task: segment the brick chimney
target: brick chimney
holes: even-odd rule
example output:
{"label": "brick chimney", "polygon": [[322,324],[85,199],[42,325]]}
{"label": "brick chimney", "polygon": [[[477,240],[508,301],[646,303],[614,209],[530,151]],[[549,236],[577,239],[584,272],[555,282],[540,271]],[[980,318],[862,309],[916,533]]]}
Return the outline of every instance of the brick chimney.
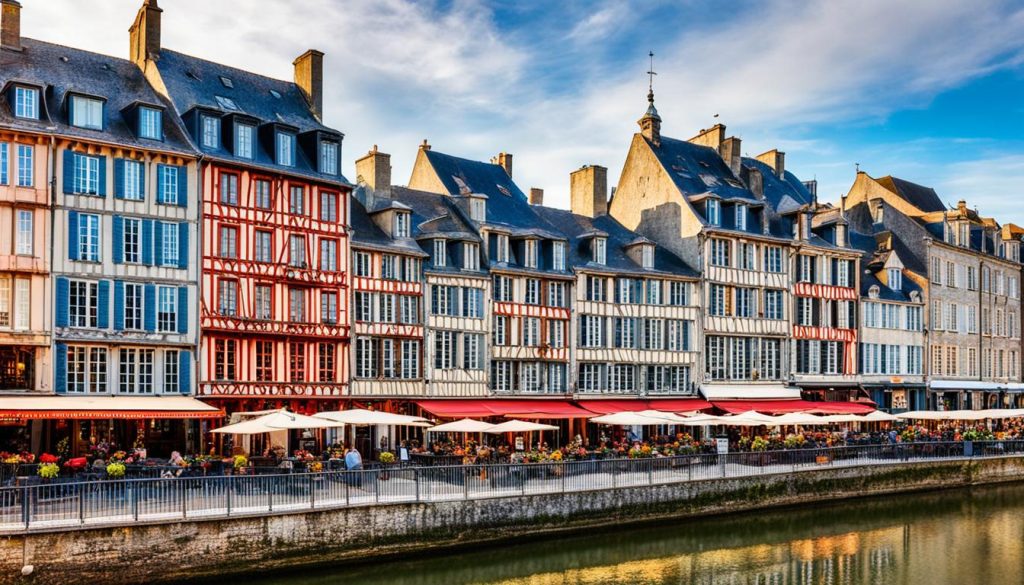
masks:
{"label": "brick chimney", "polygon": [[503,167],[509,177],[512,178],[512,154],[502,152],[491,159],[491,163]]}
{"label": "brick chimney", "polygon": [[15,0],[3,0],[0,3],[0,48],[16,51],[22,51],[21,41],[20,18],[21,4]]}
{"label": "brick chimney", "polygon": [[391,171],[390,154],[379,151],[376,144],[368,153],[355,162],[358,184],[364,184],[379,197],[390,197],[391,191]]}
{"label": "brick chimney", "polygon": [[570,185],[571,211],[576,214],[591,217],[596,217],[607,214],[607,170],[604,166],[589,165],[580,168],[570,174]]}
{"label": "brick chimney", "polygon": [[531,205],[543,206],[544,197],[544,190],[541,188],[532,187],[534,188],[530,188],[529,197],[529,201]]}
{"label": "brick chimney", "polygon": [[129,30],[130,35],[130,59],[139,66],[149,58],[158,59],[161,48],[161,16],[162,10],[158,5],[157,0],[145,0],[139,10],[135,20]]}
{"label": "brick chimney", "polygon": [[322,119],[323,111],[323,59],[324,53],[311,48],[294,60],[294,80],[296,84],[302,91],[316,119]]}
{"label": "brick chimney", "polygon": [[776,176],[783,178],[785,171],[785,153],[781,152],[776,149],[757,155],[756,159],[772,168],[775,172]]}
{"label": "brick chimney", "polygon": [[709,147],[717,151],[719,151],[722,144],[725,139],[725,133],[726,127],[721,124],[716,124],[708,129],[701,130],[699,134],[688,140],[692,143]]}
{"label": "brick chimney", "polygon": [[724,139],[718,149],[720,156],[724,162],[728,165],[732,172],[736,177],[740,176],[742,165],[741,152],[741,139],[734,137],[730,137]]}

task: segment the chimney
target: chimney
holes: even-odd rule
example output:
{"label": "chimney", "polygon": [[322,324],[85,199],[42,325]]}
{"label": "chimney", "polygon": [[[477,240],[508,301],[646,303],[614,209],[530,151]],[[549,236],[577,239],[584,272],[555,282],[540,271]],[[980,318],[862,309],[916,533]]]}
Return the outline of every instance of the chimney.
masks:
{"label": "chimney", "polygon": [[716,124],[709,129],[701,130],[699,134],[689,140],[689,142],[700,145],[709,147],[718,152],[725,138],[725,126],[721,124]]}
{"label": "chimney", "polygon": [[356,161],[357,183],[366,185],[377,196],[387,198],[391,196],[391,171],[390,154],[379,151],[376,144],[368,153]]}
{"label": "chimney", "polygon": [[785,153],[781,152],[776,149],[774,149],[761,154],[756,157],[757,160],[771,167],[779,178],[783,178],[785,171]]}
{"label": "chimney", "polygon": [[723,140],[719,148],[719,153],[722,159],[730,168],[735,176],[739,178],[742,166],[741,155],[741,139],[734,137],[730,137]]}
{"label": "chimney", "polygon": [[533,205],[542,206],[544,197],[544,190],[540,188],[534,188],[530,188],[529,199],[530,204]]}
{"label": "chimney", "polygon": [[129,30],[130,36],[130,57],[133,62],[140,66],[149,58],[158,59],[161,48],[161,16],[162,10],[158,5],[157,0],[145,0],[139,10],[135,20]]}
{"label": "chimney", "polygon": [[591,217],[596,217],[607,214],[607,168],[596,165],[589,165],[580,168],[570,174],[570,187],[571,211],[576,214]]}
{"label": "chimney", "polygon": [[512,154],[502,152],[491,159],[491,163],[503,167],[509,177],[512,178]]}
{"label": "chimney", "polygon": [[20,18],[21,4],[15,0],[2,0],[0,11],[0,48],[16,51],[22,51],[21,41]]}
{"label": "chimney", "polygon": [[323,108],[323,59],[324,53],[314,49],[309,49],[293,61],[294,71],[294,80],[296,84],[302,91],[314,115],[318,120],[322,120]]}

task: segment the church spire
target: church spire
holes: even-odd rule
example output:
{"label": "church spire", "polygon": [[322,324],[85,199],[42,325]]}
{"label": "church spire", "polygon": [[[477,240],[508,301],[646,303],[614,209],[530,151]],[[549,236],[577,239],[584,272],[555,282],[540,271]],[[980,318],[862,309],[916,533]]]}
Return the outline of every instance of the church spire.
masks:
{"label": "church spire", "polygon": [[650,67],[647,73],[649,77],[649,91],[647,97],[649,104],[645,113],[638,123],[641,129],[641,134],[647,138],[650,142],[656,146],[660,146],[660,132],[661,118],[654,105],[653,78],[657,73],[654,70],[653,59],[654,55],[653,51],[649,52],[650,63]]}

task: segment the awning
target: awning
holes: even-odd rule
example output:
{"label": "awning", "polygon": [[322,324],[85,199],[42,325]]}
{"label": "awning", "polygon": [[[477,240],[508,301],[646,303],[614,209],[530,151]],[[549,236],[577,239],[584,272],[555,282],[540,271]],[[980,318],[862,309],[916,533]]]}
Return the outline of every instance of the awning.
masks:
{"label": "awning", "polygon": [[177,419],[220,418],[224,416],[223,411],[187,396],[115,396],[111,395],[91,396],[37,396],[24,395],[20,396],[0,396],[0,418],[30,420],[51,419],[97,420],[108,419]]}
{"label": "awning", "polygon": [[938,390],[942,391],[949,390],[966,390],[997,391],[1003,389],[1006,385],[992,382],[972,381],[967,380],[963,381],[949,380],[934,380],[929,382],[929,387],[934,390]]}
{"label": "awning", "polygon": [[443,418],[456,418],[502,416],[512,418],[537,419],[555,419],[590,418],[593,413],[573,405],[565,400],[526,399],[462,400],[431,400],[417,401],[417,405],[436,416]]}
{"label": "awning", "polygon": [[825,414],[865,414],[875,410],[873,405],[863,402],[823,401],[788,400],[728,400],[724,401],[713,401],[714,406],[730,414],[737,414],[749,411],[754,411],[767,414],[806,413]]}
{"label": "awning", "polygon": [[781,384],[716,384],[714,385],[701,385],[700,390],[702,395],[708,400],[751,399],[757,400],[768,399],[800,399],[800,388],[782,386]]}
{"label": "awning", "polygon": [[647,410],[655,410],[665,412],[691,412],[711,408],[711,403],[700,398],[660,399],[636,399],[613,399],[603,400],[599,399],[583,400],[578,400],[577,404],[588,411],[599,414],[610,414],[620,412],[637,412]]}

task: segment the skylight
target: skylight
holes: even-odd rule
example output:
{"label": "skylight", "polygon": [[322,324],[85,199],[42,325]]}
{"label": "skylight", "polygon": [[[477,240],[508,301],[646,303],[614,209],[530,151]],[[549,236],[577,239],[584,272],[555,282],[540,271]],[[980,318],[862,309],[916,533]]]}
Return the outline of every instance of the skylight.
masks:
{"label": "skylight", "polygon": [[229,78],[224,76],[220,76],[219,78],[222,84],[227,88],[232,88],[233,90],[233,81]]}
{"label": "skylight", "polygon": [[214,97],[220,106],[224,109],[234,111],[240,111],[240,109],[234,101],[230,98],[222,96],[216,95]]}
{"label": "skylight", "polygon": [[268,91],[272,96],[278,99],[282,97],[280,93],[276,90],[272,89]]}

